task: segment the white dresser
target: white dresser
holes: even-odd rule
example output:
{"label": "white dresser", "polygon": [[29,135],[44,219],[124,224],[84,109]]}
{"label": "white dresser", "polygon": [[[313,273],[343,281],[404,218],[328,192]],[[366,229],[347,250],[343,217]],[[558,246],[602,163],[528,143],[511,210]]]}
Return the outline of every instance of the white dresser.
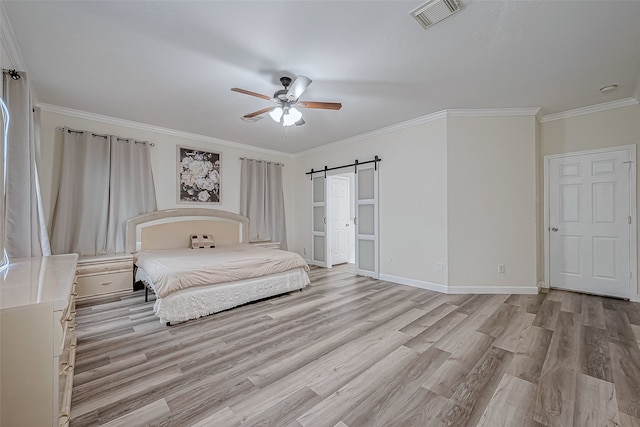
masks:
{"label": "white dresser", "polygon": [[0,423],[1,427],[26,426],[63,426],[68,424],[73,380],[73,366],[75,358],[76,336],[74,330],[76,269],[78,256],[73,254],[35,258],[12,259],[8,268],[0,274]]}

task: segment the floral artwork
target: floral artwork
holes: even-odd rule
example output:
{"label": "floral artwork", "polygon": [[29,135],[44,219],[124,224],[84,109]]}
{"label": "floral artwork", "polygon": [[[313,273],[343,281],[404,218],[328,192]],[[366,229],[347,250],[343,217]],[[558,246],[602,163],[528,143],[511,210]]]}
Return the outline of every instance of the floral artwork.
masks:
{"label": "floral artwork", "polygon": [[221,181],[220,168],[220,154],[206,151],[182,147],[178,147],[178,181],[179,202],[214,203],[220,203],[220,185]]}

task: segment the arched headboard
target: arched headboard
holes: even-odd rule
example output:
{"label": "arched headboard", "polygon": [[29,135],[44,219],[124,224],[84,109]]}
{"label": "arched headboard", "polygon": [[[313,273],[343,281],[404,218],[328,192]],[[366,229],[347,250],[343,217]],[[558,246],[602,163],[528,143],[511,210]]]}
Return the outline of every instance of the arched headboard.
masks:
{"label": "arched headboard", "polygon": [[182,208],[176,209],[162,210],[140,215],[126,221],[126,247],[128,252],[132,253],[147,249],[173,249],[190,247],[190,235],[195,234],[208,234],[213,235],[214,243],[219,244],[248,243],[249,223],[249,218],[234,213],[220,210],[201,208]]}

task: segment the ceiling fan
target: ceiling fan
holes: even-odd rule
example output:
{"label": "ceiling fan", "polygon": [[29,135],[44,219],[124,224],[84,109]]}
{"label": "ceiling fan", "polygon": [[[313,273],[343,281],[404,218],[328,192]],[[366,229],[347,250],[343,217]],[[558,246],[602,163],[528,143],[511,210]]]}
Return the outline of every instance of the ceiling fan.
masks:
{"label": "ceiling fan", "polygon": [[299,101],[299,98],[313,81],[307,77],[300,75],[292,83],[292,79],[285,76],[279,79],[284,88],[276,91],[272,97],[243,89],[237,88],[231,88],[232,91],[261,98],[273,102],[278,105],[269,107],[244,115],[243,119],[254,120],[261,119],[258,116],[268,112],[271,118],[284,126],[301,125],[305,123],[301,112],[295,107],[306,108],[337,110],[341,110],[342,103],[326,102],[319,102]]}

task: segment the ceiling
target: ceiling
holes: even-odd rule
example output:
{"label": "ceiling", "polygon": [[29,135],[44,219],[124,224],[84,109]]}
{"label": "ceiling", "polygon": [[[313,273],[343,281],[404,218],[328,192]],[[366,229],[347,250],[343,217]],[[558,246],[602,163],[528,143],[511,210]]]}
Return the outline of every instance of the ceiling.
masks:
{"label": "ceiling", "polygon": [[[5,9],[40,102],[291,153],[298,152],[447,109],[508,108],[541,107],[544,115],[634,96],[640,73],[640,1],[501,1],[461,0],[463,10],[425,31],[409,14],[424,1],[385,1],[46,1],[3,1]],[[269,95],[280,88],[279,77],[303,74],[314,81],[300,100],[342,102],[342,111],[302,109],[306,125],[284,128],[266,117],[254,124],[241,120],[242,115],[270,106],[269,101],[229,91],[233,86]],[[598,88],[618,83],[617,90],[602,95]]]}

